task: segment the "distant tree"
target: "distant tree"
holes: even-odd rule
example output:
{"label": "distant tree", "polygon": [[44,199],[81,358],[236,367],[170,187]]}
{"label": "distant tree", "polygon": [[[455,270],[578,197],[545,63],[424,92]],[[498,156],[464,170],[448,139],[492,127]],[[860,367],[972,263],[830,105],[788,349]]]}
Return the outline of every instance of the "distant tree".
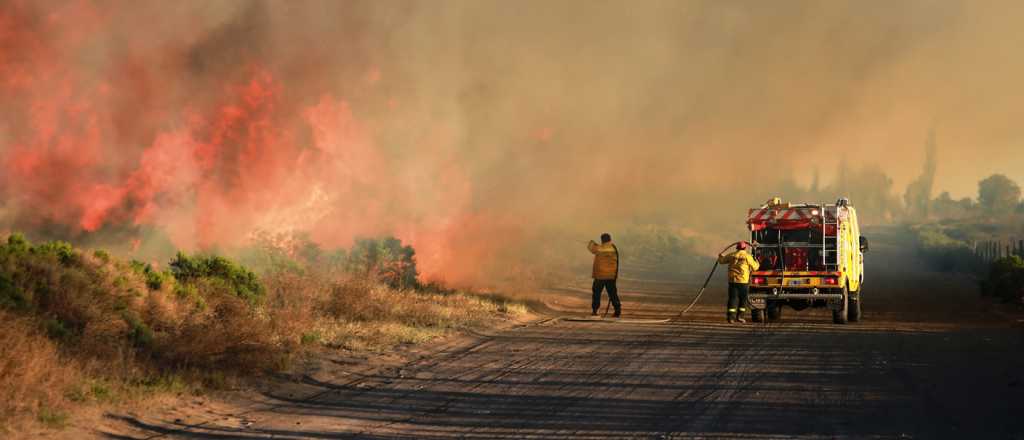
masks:
{"label": "distant tree", "polygon": [[908,213],[921,219],[929,217],[929,204],[937,166],[936,155],[937,150],[934,131],[930,131],[928,137],[925,149],[925,161],[923,167],[922,174],[916,179],[908,185],[904,194],[904,199]]}
{"label": "distant tree", "polygon": [[979,195],[978,200],[980,205],[987,213],[994,214],[1007,214],[1013,212],[1020,202],[1021,194],[1021,189],[1017,184],[1006,176],[1001,174],[995,174],[979,182]]}
{"label": "distant tree", "polygon": [[958,218],[963,218],[971,216],[975,208],[975,203],[969,196],[958,200],[954,200],[948,191],[944,191],[930,203],[932,215],[941,219]]}
{"label": "distant tree", "polygon": [[878,224],[888,222],[901,213],[902,207],[898,197],[892,193],[893,180],[877,165],[868,165],[858,169],[846,171],[847,190],[833,192],[840,196],[847,196],[858,209],[862,223],[871,224]]}

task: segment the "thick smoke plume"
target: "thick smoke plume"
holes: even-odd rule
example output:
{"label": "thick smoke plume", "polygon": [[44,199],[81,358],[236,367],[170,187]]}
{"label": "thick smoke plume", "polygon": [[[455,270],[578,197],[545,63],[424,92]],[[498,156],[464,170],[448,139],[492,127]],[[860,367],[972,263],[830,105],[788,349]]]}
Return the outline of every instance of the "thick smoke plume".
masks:
{"label": "thick smoke plume", "polygon": [[1017,106],[1024,61],[1019,55],[1024,15],[1020,2],[644,2],[199,2],[7,1],[0,13],[0,230],[25,230],[51,237],[130,243],[141,254],[166,248],[227,249],[243,245],[256,233],[308,232],[322,246],[347,246],[355,237],[393,234],[415,246],[425,276],[463,283],[487,282],[560,246],[575,251],[587,237],[637,224],[660,224],[715,245],[741,232],[745,208],[765,200],[793,180],[808,185],[814,172],[838,189],[846,169],[891,186],[894,199],[919,172],[926,133],[937,132],[935,187],[970,196],[979,177],[997,170],[1021,181],[1024,158]]}

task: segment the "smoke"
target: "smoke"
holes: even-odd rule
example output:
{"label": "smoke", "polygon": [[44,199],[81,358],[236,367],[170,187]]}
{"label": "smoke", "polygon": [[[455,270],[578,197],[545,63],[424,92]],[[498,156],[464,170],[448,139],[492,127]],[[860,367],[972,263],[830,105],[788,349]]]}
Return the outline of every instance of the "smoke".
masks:
{"label": "smoke", "polygon": [[1024,35],[1017,24],[1024,15],[1019,3],[910,1],[891,4],[852,2],[466,2],[136,2],[116,5],[99,1],[45,2],[13,0],[0,11],[0,230],[29,230],[41,235],[127,245],[124,251],[154,254],[165,248],[228,249],[243,245],[257,232],[306,232],[323,246],[347,246],[355,237],[392,234],[415,246],[424,276],[462,283],[488,282],[559,247],[575,252],[579,239],[643,224],[661,224],[712,248],[742,232],[745,209],[819,173],[823,188],[858,187],[840,181],[840,168],[896,195],[920,172],[921,149],[930,126],[939,132],[935,187],[970,196],[979,177],[999,170],[1020,181],[1022,135],[1015,114],[1024,62],[1016,54]]}

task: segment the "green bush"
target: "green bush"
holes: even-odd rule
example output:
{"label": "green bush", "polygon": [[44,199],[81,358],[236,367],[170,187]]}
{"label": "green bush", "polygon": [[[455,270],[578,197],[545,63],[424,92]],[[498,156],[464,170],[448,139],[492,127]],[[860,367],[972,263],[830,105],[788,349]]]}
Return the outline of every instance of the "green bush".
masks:
{"label": "green bush", "polygon": [[145,263],[135,260],[131,260],[129,264],[132,269],[144,277],[145,277],[147,287],[151,290],[161,290],[166,281],[170,276],[169,274],[155,270],[151,264]]}
{"label": "green bush", "polygon": [[12,234],[8,237],[7,244],[7,250],[14,253],[27,252],[30,246],[29,242],[26,239],[23,235],[19,234]]}
{"label": "green bush", "polygon": [[32,247],[30,251],[43,255],[51,255],[56,257],[62,264],[70,266],[78,262],[78,256],[71,244],[63,241],[52,241],[48,242],[45,242],[37,246]]}
{"label": "green bush", "polygon": [[957,231],[948,231],[940,225],[921,225],[913,229],[916,235],[918,252],[931,267],[937,270],[947,272],[961,272],[976,273],[984,270],[983,266],[968,243],[953,236]]}
{"label": "green bush", "polygon": [[347,257],[345,264],[346,270],[350,273],[378,280],[396,288],[414,288],[419,286],[417,281],[418,273],[416,266],[415,251],[411,246],[403,246],[399,239],[391,237],[383,238],[363,238],[357,239]]}
{"label": "green bush", "polygon": [[246,268],[220,256],[199,255],[189,256],[180,251],[170,263],[171,273],[178,282],[184,284],[204,284],[208,287],[219,289],[226,289],[235,295],[251,303],[258,301],[265,296],[265,289],[259,280],[256,274]]}
{"label": "green bush", "polygon": [[60,340],[65,340],[71,337],[71,331],[58,319],[52,318],[44,321],[44,326],[47,334],[51,339]]}
{"label": "green bush", "polygon": [[144,322],[139,318],[126,311],[123,315],[123,319],[129,327],[128,337],[134,346],[140,348],[151,348],[154,340],[154,334],[152,329]]}
{"label": "green bush", "polygon": [[61,330],[49,324],[44,325],[51,336],[66,337],[80,332],[88,322],[96,317],[113,296],[105,292],[100,283],[104,278],[97,268],[83,260],[80,255],[68,242],[54,241],[33,245],[19,235],[10,235],[5,245],[0,246],[0,306],[10,310],[26,313],[36,313],[60,324]]}
{"label": "green bush", "polygon": [[0,273],[0,307],[23,310],[29,308],[29,300],[6,274]]}
{"label": "green bush", "polygon": [[1011,256],[998,259],[990,264],[988,278],[982,281],[982,293],[987,296],[991,296],[1004,299],[1004,300],[1020,302],[1024,296],[1024,259],[1018,256]]}

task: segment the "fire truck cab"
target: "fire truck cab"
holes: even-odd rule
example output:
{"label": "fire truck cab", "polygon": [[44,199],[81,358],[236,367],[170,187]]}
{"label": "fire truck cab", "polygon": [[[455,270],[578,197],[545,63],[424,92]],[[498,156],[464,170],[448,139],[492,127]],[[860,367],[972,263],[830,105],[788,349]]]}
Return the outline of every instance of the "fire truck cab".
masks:
{"label": "fire truck cab", "polygon": [[753,257],[760,263],[760,269],[751,274],[749,301],[754,322],[781,319],[783,305],[798,311],[811,307],[827,307],[831,309],[834,323],[858,322],[861,318],[862,288],[864,281],[864,253],[868,251],[868,240],[860,234],[856,211],[847,198],[841,198],[834,204],[783,203],[780,198],[774,198],[762,206],[749,210],[747,223],[751,233],[751,242],[756,244]]}

